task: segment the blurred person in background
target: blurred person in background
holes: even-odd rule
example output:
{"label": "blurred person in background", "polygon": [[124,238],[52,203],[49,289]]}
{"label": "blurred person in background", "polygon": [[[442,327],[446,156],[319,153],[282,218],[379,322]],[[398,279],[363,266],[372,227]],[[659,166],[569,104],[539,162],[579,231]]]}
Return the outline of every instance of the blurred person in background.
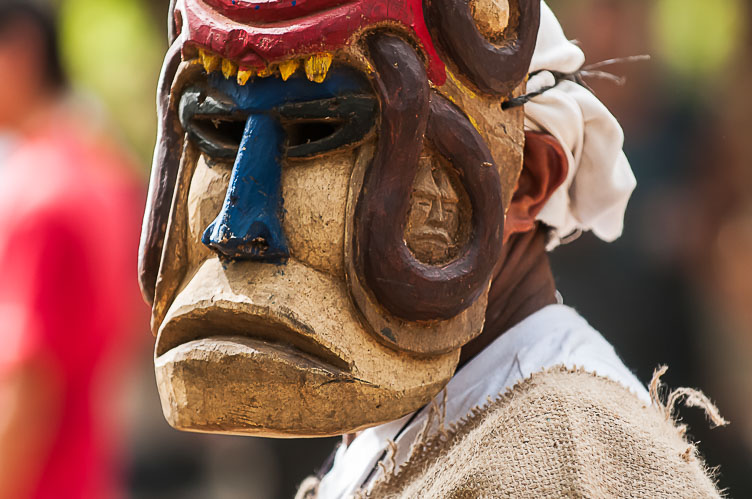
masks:
{"label": "blurred person in background", "polygon": [[106,498],[118,495],[117,471],[118,438],[122,431],[112,414],[129,350],[133,324],[145,318],[133,272],[143,194],[127,158],[96,125],[90,113],[79,108],[69,96],[59,58],[54,19],[40,2],[0,0],[0,344],[0,498]]}

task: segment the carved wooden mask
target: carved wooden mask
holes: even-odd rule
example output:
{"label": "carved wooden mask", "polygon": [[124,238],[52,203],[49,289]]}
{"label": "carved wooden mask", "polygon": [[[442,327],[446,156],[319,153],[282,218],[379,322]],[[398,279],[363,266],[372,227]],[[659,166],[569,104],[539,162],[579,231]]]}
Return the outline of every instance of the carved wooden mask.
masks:
{"label": "carved wooden mask", "polygon": [[502,102],[521,93],[536,40],[540,5],[539,0],[338,0],[176,0],[172,9],[173,43],[167,55],[158,90],[160,126],[139,258],[141,287],[153,310],[156,373],[165,416],[173,426],[186,430],[271,436],[319,436],[340,434],[398,418],[424,405],[446,384],[457,366],[460,348],[482,331],[491,274],[501,250],[504,215],[521,169],[524,135],[521,109],[502,110]]}

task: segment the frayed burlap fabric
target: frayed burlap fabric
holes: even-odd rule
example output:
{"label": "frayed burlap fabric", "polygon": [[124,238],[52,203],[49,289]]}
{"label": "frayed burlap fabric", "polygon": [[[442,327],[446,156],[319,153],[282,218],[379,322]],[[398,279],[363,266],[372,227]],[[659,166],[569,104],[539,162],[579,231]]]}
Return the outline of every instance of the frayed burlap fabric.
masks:
{"label": "frayed burlap fabric", "polygon": [[[659,371],[651,384],[652,406],[644,403],[620,384],[584,371],[557,367],[531,376],[485,407],[477,409],[455,425],[419,439],[414,445],[409,459],[395,471],[389,455],[380,466],[385,472],[368,493],[360,490],[355,497],[370,498],[488,498],[492,497],[533,498],[585,497],[590,498],[692,498],[721,497],[712,478],[693,445],[684,439],[686,428],[672,421],[673,403],[683,388],[668,395],[669,404],[663,404],[659,398],[660,375],[666,370]],[[710,402],[695,401],[718,426],[725,423]],[[299,498],[316,498],[316,479],[307,481],[298,493]],[[433,415],[440,420],[441,410],[436,408]]]}
{"label": "frayed burlap fabric", "polygon": [[[356,496],[375,498],[557,498],[564,497],[615,498],[700,498],[720,496],[712,478],[693,446],[684,439],[685,427],[675,425],[671,417],[673,407],[661,403],[657,396],[660,372],[651,384],[653,404],[647,405],[617,382],[582,371],[556,368],[531,376],[485,407],[477,409],[457,424],[420,439],[414,445],[409,460],[395,471],[388,457],[381,466],[386,472],[372,487],[370,493],[360,492]],[[302,488],[298,497],[317,497],[315,480]]]}
{"label": "frayed burlap fabric", "polygon": [[409,460],[395,473],[386,473],[366,497],[383,498],[470,498],[493,497],[536,498],[578,497],[599,498],[621,497],[640,498],[680,497],[685,498],[719,497],[719,492],[693,446],[684,439],[684,428],[676,426],[661,403],[646,405],[619,383],[581,371],[557,368],[531,376],[486,407],[475,411],[459,424],[417,443]]}

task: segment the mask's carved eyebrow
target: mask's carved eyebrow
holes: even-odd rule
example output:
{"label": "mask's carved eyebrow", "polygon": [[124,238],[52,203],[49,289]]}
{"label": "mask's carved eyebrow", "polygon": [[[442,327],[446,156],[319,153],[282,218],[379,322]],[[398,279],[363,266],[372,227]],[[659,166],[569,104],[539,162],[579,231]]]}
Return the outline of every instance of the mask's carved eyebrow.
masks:
{"label": "mask's carved eyebrow", "polygon": [[437,186],[433,189],[425,185],[420,185],[415,188],[413,192],[414,195],[434,199],[441,199],[442,203],[459,204],[459,199],[454,190],[442,190]]}

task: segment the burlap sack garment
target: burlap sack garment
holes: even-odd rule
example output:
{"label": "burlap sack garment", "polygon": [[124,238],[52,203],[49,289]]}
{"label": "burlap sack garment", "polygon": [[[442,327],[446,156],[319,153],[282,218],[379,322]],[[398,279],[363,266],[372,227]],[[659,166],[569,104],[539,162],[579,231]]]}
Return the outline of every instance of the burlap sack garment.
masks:
{"label": "burlap sack garment", "polygon": [[[420,438],[414,446],[409,460],[397,470],[391,469],[388,456],[382,465],[386,471],[369,493],[359,492],[358,496],[373,498],[477,498],[485,497],[548,498],[571,497],[604,498],[616,497],[647,498],[677,497],[688,498],[720,497],[714,482],[693,445],[684,440],[684,427],[675,425],[671,415],[672,400],[665,406],[657,396],[658,376],[651,385],[652,405],[648,406],[617,382],[582,371],[554,368],[531,376],[485,407],[477,409],[457,424],[432,436]],[[315,498],[316,482],[307,482],[297,497]],[[716,424],[724,424],[708,400],[693,403],[705,407]],[[674,394],[688,394],[677,390]]]}

